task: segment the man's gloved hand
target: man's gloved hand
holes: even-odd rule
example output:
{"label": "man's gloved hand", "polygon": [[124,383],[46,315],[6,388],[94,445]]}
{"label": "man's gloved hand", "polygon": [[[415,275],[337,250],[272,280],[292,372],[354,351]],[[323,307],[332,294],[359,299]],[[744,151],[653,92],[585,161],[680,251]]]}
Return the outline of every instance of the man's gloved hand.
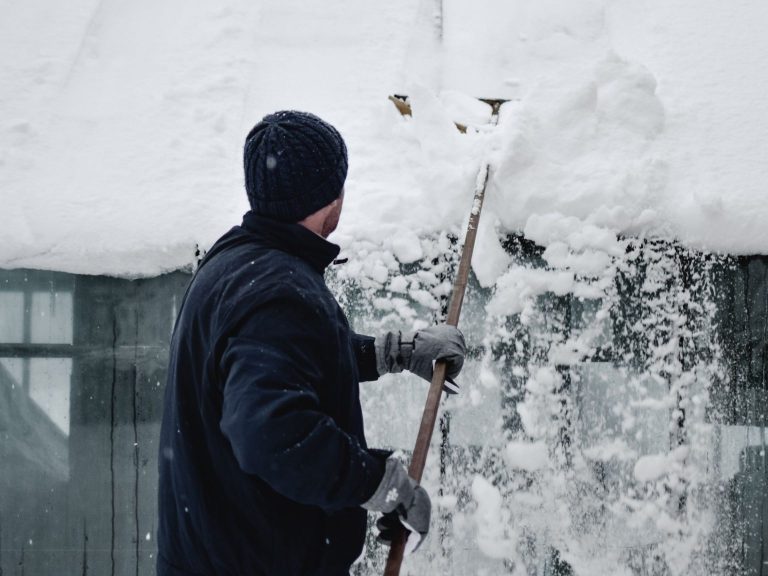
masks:
{"label": "man's gloved hand", "polygon": [[376,522],[376,527],[378,531],[376,538],[378,541],[385,545],[390,546],[396,534],[396,529],[401,525],[396,511],[391,513],[387,513],[378,518]]}
{"label": "man's gloved hand", "polygon": [[451,394],[459,391],[454,379],[460,372],[463,365],[466,347],[462,333],[455,327],[447,325],[438,325],[422,329],[414,333],[390,332],[375,339],[374,344],[376,349],[377,369],[380,375],[400,372],[404,369],[416,374],[428,381],[432,380],[434,360],[445,360],[447,364],[445,390]]}
{"label": "man's gloved hand", "polygon": [[431,512],[431,503],[427,493],[416,481],[409,477],[404,466],[394,458],[390,457],[386,462],[385,473],[376,491],[370,499],[361,506],[370,511],[384,512],[384,515],[377,524],[387,518],[386,527],[381,533],[379,539],[386,543],[391,543],[396,525],[395,518],[410,532],[407,543],[406,550],[410,552],[415,551],[428,534]]}

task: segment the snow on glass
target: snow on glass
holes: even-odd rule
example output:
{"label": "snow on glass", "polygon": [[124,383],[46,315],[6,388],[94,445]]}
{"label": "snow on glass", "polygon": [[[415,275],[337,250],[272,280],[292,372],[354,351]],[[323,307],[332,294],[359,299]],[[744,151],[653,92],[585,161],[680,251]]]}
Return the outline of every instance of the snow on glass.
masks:
{"label": "snow on glass", "polygon": [[[545,248],[517,257],[493,288],[471,285],[462,326],[471,345],[470,360],[460,380],[462,394],[443,403],[444,415],[436,435],[424,482],[437,503],[428,559],[412,558],[413,567],[428,561],[429,573],[539,574],[542,566],[566,562],[576,574],[653,573],[690,574],[716,566],[711,550],[717,550],[712,522],[716,500],[710,495],[712,427],[705,419],[709,384],[720,374],[719,349],[710,320],[714,314],[707,264],[699,268],[697,281],[684,283],[679,271],[680,260],[697,255],[670,243],[616,238],[605,249],[604,269],[598,271],[591,260],[586,273],[575,267],[562,268],[547,261]],[[430,318],[438,318],[447,293],[443,285],[455,270],[458,243],[443,235],[423,244],[427,257],[416,270],[400,264],[381,285],[363,275],[346,276],[340,269],[334,282],[366,332],[419,324]],[[378,387],[362,389],[372,443],[410,450],[423,400],[419,383],[404,377],[385,377]],[[398,296],[388,284],[432,294],[430,304]],[[468,566],[485,566],[468,548],[490,559],[485,572],[461,572]],[[587,249],[568,247],[569,263],[577,262]],[[367,557],[370,574],[379,573],[381,557]],[[395,303],[390,307],[380,305],[379,299]]]}
{"label": "snow on glass", "polygon": [[[651,202],[663,170],[652,151],[652,142],[665,123],[653,76],[643,68],[609,55],[567,91],[544,85],[524,100],[504,104],[498,128],[479,124],[461,136],[452,125],[457,119],[456,94],[441,95],[417,88],[412,97],[413,119],[396,119],[402,154],[412,159],[420,201],[397,220],[397,233],[377,238],[353,223],[342,230],[341,239],[350,263],[333,271],[332,282],[362,332],[418,327],[443,317],[472,204],[472,190],[487,158],[491,160],[491,175],[473,266],[474,275],[461,324],[470,345],[470,361],[460,380],[462,394],[445,402],[424,480],[436,503],[432,538],[424,557],[409,559],[413,568],[431,574],[608,574],[716,574],[724,548],[713,523],[718,502],[710,459],[714,444],[713,427],[706,418],[710,384],[723,375],[720,347],[713,324],[716,257],[706,258],[657,229],[660,219]],[[402,376],[384,378],[380,386],[362,390],[372,444],[411,450],[423,400],[418,384]],[[377,574],[381,569],[382,553],[371,545],[363,573]],[[443,211],[431,231],[427,212]]]}

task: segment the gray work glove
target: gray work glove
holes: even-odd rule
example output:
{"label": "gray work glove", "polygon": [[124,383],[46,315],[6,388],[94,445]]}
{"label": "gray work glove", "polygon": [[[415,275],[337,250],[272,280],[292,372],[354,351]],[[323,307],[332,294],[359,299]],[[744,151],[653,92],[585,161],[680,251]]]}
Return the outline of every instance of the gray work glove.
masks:
{"label": "gray work glove", "polygon": [[450,393],[457,393],[459,388],[453,380],[460,372],[463,365],[466,347],[462,333],[455,327],[448,325],[436,325],[411,333],[389,332],[382,336],[375,338],[374,345],[376,350],[377,368],[379,375],[387,373],[398,373],[405,369],[431,382],[432,378],[434,361],[445,360],[447,364],[445,390]]}
{"label": "gray work glove", "polygon": [[[399,521],[410,533],[407,540],[406,551],[410,553],[417,549],[428,533],[431,513],[431,503],[427,492],[413,479],[409,477],[404,466],[394,458],[390,457],[386,460],[385,473],[376,491],[370,499],[361,506],[370,511],[383,512],[386,518],[392,519],[395,514]],[[387,527],[387,534],[382,530],[379,540],[389,544],[394,534],[393,527],[390,523]],[[380,529],[382,524],[377,523]]]}

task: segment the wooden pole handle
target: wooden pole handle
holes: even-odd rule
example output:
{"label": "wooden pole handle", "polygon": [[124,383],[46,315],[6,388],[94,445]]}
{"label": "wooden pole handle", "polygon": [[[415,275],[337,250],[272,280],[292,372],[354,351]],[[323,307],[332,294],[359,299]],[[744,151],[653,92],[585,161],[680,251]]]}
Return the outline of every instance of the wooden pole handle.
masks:
{"label": "wooden pole handle", "polygon": [[[408,471],[409,475],[418,482],[420,482],[424,471],[429,446],[437,417],[439,405],[446,374],[446,364],[443,360],[436,363],[414,451]],[[404,555],[407,531],[401,526],[397,526],[392,542],[385,569],[384,576],[398,576]]]}
{"label": "wooden pole handle", "polygon": [[[446,323],[457,327],[459,319],[470,271],[478,225],[489,174],[489,166],[485,165],[478,177],[478,185],[475,195],[459,266],[454,284]],[[431,440],[438,414],[440,401],[446,376],[446,362],[438,361],[435,366],[408,474],[417,482],[421,481]],[[400,525],[394,535],[383,576],[398,576],[404,555],[406,540],[406,530]]]}

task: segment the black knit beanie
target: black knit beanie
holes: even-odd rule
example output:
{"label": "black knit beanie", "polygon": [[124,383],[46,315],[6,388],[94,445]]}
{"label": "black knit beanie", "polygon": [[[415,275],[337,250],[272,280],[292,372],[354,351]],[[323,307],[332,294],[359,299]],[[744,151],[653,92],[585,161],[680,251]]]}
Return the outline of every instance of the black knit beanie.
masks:
{"label": "black knit beanie", "polygon": [[251,130],[245,141],[244,154],[245,186],[252,210],[258,214],[285,222],[297,222],[333,201],[340,196],[347,173],[348,164],[346,147],[342,137],[335,128],[313,114],[295,111],[280,111],[267,116]]}

